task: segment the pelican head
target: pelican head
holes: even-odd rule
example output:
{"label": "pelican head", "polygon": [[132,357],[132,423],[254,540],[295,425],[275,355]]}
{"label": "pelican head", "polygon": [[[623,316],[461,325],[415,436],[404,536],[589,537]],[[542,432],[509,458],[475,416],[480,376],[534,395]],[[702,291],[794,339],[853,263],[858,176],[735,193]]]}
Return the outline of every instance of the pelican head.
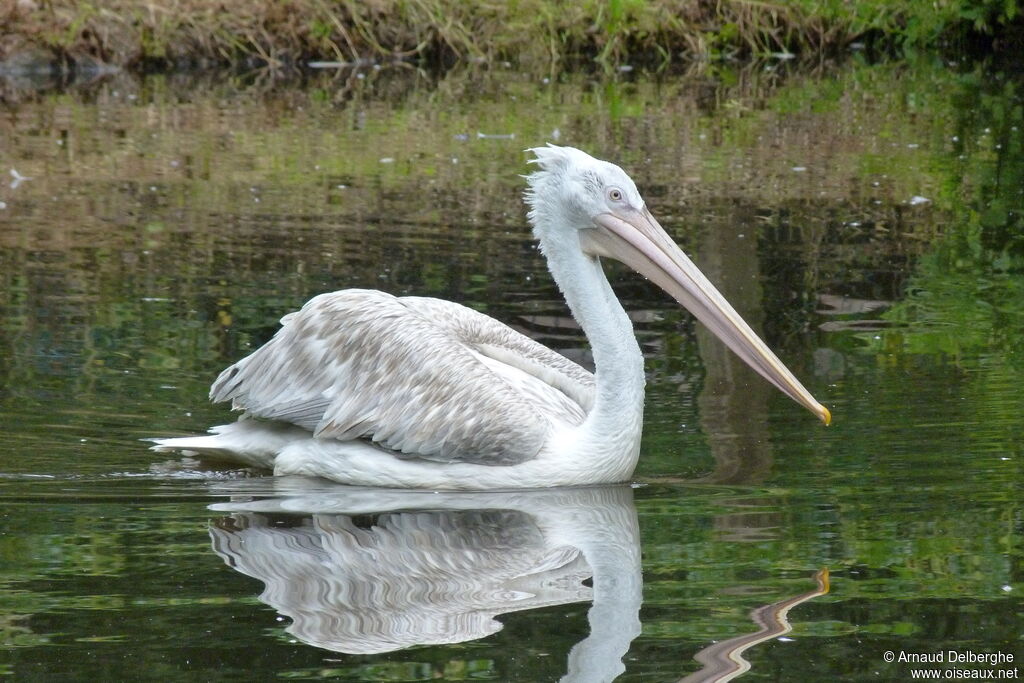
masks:
{"label": "pelican head", "polygon": [[831,420],[830,412],[811,395],[667,234],[647,208],[632,179],[618,166],[595,158],[575,148],[550,145],[529,150],[536,156],[530,162],[539,165],[539,170],[529,175],[526,201],[530,208],[528,215],[535,234],[546,253],[574,248],[591,258],[608,257],[624,263],[659,286],[694,315],[751,367],[784,393],[816,415],[827,425]]}

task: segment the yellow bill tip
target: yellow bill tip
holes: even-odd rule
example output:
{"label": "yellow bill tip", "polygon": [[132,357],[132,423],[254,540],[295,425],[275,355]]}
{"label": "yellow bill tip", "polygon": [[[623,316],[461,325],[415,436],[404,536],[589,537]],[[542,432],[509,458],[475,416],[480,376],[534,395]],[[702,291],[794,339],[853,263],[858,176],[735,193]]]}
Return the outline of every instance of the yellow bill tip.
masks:
{"label": "yellow bill tip", "polygon": [[819,585],[819,591],[824,594],[829,592],[830,588],[830,573],[828,568],[824,568],[816,573],[815,577]]}
{"label": "yellow bill tip", "polygon": [[831,424],[832,418],[831,412],[825,406],[820,406],[820,412],[819,416],[825,426],[829,426]]}

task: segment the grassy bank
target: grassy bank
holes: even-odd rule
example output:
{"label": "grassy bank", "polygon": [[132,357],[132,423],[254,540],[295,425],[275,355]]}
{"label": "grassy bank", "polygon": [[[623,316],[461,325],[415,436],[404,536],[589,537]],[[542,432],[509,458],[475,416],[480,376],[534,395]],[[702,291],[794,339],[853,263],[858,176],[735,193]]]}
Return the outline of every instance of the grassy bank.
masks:
{"label": "grassy bank", "polygon": [[166,0],[162,2],[46,0],[4,0],[0,5],[0,57],[11,69],[46,62],[67,66],[102,63],[134,68],[195,66],[247,62],[285,65],[312,60],[349,61],[409,58],[437,63],[461,60],[505,60],[545,64],[577,60],[595,60],[605,65],[774,54],[827,54],[858,41],[893,47],[924,47],[980,39],[996,49],[1019,47],[1021,19],[1015,0],[868,0],[854,3],[840,0],[584,0],[566,5],[556,0],[284,0],[263,3],[244,0]]}

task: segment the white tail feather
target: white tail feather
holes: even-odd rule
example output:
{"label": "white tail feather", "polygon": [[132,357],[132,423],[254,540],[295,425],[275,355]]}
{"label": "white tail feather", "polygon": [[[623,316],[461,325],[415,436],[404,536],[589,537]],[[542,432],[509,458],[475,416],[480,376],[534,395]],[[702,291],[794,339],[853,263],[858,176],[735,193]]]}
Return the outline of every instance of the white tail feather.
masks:
{"label": "white tail feather", "polygon": [[234,423],[212,427],[209,435],[186,437],[153,439],[154,445],[150,449],[158,452],[183,451],[209,458],[234,462],[252,466],[273,469],[276,456],[288,445],[298,440],[307,440],[312,437],[308,431],[290,425],[243,419]]}

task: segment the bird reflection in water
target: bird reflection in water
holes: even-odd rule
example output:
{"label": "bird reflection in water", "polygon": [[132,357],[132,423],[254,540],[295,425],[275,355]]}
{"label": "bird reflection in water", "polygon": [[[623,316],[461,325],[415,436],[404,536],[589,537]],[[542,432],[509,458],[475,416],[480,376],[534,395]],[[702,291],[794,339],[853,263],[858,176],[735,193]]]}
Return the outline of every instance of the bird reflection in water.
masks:
{"label": "bird reflection in water", "polygon": [[[639,611],[642,601],[639,530],[632,489],[628,486],[594,487],[526,491],[438,493],[333,487],[297,478],[276,479],[273,496],[254,500],[252,495],[210,507],[231,514],[215,522],[210,529],[214,550],[229,566],[266,584],[260,599],[293,621],[286,630],[301,642],[349,655],[385,653],[417,645],[451,644],[483,638],[502,629],[498,615],[540,607],[592,601],[588,616],[590,634],[570,650],[564,681],[612,681],[625,670],[622,659],[641,630]],[[746,649],[790,631],[786,615],[792,607],[827,591],[827,572],[822,572],[817,590],[757,609],[752,616],[760,631],[711,645],[695,657],[705,667],[683,681],[728,681],[750,669],[741,655]]]}
{"label": "bird reflection in water", "polygon": [[681,679],[678,683],[724,683],[740,676],[751,669],[750,663],[743,657],[743,653],[756,645],[779,637],[793,631],[788,619],[788,612],[794,607],[807,601],[825,594],[829,591],[829,573],[827,569],[823,569],[815,574],[816,588],[806,593],[782,600],[753,610],[750,617],[759,628],[757,632],[740,636],[716,643],[698,652],[694,658],[704,666],[701,670]]}
{"label": "bird reflection in water", "polygon": [[[593,600],[588,616],[591,634],[571,649],[565,681],[611,681],[625,669],[621,660],[640,631],[639,612],[642,586],[638,522],[630,486],[615,486],[508,492],[439,493],[329,487],[295,495],[211,506],[233,514],[210,527],[214,549],[229,566],[266,584],[260,599],[293,621],[287,632],[310,645],[350,654],[382,653],[416,645],[457,643],[480,638],[502,629],[495,617],[508,612]],[[276,513],[305,513],[302,523],[288,528],[273,525]],[[371,514],[372,525],[361,524]],[[592,588],[583,583],[592,577]]]}

